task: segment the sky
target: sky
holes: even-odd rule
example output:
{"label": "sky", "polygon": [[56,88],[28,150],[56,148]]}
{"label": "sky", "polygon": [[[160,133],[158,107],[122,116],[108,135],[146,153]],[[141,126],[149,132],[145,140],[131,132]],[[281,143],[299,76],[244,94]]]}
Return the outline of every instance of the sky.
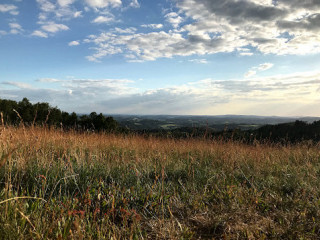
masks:
{"label": "sky", "polygon": [[107,114],[150,114],[195,115],[221,115],[228,114],[274,116],[320,116],[320,0],[314,0],[53,0],[0,0],[0,98],[20,101],[25,96],[32,102],[47,102],[65,111],[81,113],[100,112]]}

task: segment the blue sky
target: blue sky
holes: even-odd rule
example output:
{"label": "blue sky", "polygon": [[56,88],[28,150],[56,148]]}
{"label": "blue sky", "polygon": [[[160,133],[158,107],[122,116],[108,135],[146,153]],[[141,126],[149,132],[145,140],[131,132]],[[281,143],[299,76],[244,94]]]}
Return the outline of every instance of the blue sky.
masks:
{"label": "blue sky", "polygon": [[297,0],[1,0],[0,7],[0,98],[19,100],[26,96],[33,102],[47,102],[69,112],[87,113],[94,111],[109,114],[182,114],[209,115],[234,114],[293,116],[320,116],[320,2],[316,0],[301,1]]}

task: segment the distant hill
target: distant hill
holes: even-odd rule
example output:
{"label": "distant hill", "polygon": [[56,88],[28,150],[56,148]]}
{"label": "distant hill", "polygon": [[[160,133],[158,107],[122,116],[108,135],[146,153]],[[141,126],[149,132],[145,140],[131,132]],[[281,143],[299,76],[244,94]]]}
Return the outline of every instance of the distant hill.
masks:
{"label": "distant hill", "polygon": [[220,131],[226,129],[238,129],[245,130],[256,129],[267,124],[272,125],[291,122],[295,122],[297,120],[309,123],[320,120],[320,117],[282,117],[272,116],[268,117],[264,116],[232,115],[203,116],[187,115],[113,115],[114,119],[118,122],[120,126],[134,130],[167,130],[188,127],[197,127],[195,128],[207,127],[213,130]]}

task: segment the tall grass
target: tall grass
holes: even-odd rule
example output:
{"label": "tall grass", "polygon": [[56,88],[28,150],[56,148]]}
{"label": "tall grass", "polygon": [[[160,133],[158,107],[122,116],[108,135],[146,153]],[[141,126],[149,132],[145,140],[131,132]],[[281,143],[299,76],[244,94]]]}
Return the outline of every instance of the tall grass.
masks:
{"label": "tall grass", "polygon": [[265,144],[246,145],[236,142],[229,142],[188,139],[180,140],[135,136],[122,136],[110,134],[64,132],[59,130],[36,127],[26,128],[0,127],[0,239],[248,239],[316,239],[320,233],[320,157],[319,146],[298,145],[292,146],[273,146]]}

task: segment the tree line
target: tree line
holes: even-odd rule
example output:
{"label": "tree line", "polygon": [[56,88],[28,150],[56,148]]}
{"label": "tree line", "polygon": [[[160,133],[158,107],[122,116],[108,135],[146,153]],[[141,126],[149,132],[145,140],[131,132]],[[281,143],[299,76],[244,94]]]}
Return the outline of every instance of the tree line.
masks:
{"label": "tree line", "polygon": [[70,113],[60,110],[59,108],[50,106],[49,103],[44,102],[32,104],[27,98],[24,98],[19,102],[12,100],[0,99],[0,104],[1,120],[4,124],[17,125],[22,123],[27,126],[36,125],[45,125],[52,126],[61,127],[65,129],[86,130],[103,131],[113,131],[117,129],[118,123],[111,117],[105,117],[102,113],[98,114],[95,112],[93,112],[88,115],[78,115],[74,112]]}
{"label": "tree line", "polygon": [[0,99],[0,104],[1,122],[5,124],[18,125],[22,123],[26,126],[37,125],[42,125],[60,127],[66,130],[70,129],[79,130],[83,130],[113,132],[117,131],[126,134],[139,134],[147,136],[178,138],[196,138],[217,139],[241,141],[250,144],[257,140],[262,142],[281,143],[298,143],[304,141],[320,142],[320,121],[316,121],[312,123],[308,123],[298,120],[294,122],[272,125],[266,125],[254,130],[245,130],[237,129],[231,130],[217,131],[209,127],[203,127],[197,128],[185,127],[168,130],[159,129],[147,130],[134,130],[120,127],[113,117],[107,117],[100,113],[93,112],[88,115],[78,115],[74,112],[70,113],[62,111],[56,107],[51,106],[45,102],[33,104],[25,97],[19,102],[11,100]]}
{"label": "tree line", "polygon": [[274,125],[266,125],[261,127],[253,132],[257,139],[261,140],[265,139],[274,142],[287,143],[285,142],[296,143],[304,141],[308,141],[319,142],[320,140],[320,121],[316,121],[309,123],[302,121],[298,120],[294,122]]}

